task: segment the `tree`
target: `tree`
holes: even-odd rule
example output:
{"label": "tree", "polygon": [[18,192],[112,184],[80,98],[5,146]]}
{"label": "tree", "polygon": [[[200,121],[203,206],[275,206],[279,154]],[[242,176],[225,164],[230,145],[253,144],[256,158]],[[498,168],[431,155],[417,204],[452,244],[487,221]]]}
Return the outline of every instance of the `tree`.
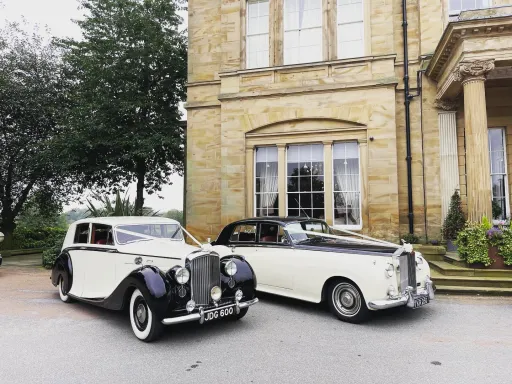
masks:
{"label": "tree", "polygon": [[460,196],[456,189],[451,198],[450,207],[443,226],[443,237],[447,240],[455,240],[459,232],[465,228],[466,220],[462,208],[462,204]]}
{"label": "tree", "polygon": [[174,209],[167,211],[164,215],[164,217],[172,219],[177,221],[181,224],[183,225],[183,211],[175,209]]}
{"label": "tree", "polygon": [[22,211],[26,202],[37,192],[41,196],[58,200],[68,195],[74,185],[68,182],[66,171],[66,160],[59,156],[57,140],[67,129],[58,123],[60,117],[67,107],[67,94],[68,84],[63,76],[59,50],[53,44],[45,42],[37,33],[29,34],[21,30],[16,23],[8,23],[0,33],[0,225],[0,230],[6,234],[5,247],[9,247],[16,224],[16,219]]}
{"label": "tree", "polygon": [[[101,203],[101,206],[97,206],[87,198],[87,217],[125,216],[135,216],[137,212],[136,211],[135,204],[131,202],[126,193],[123,199],[118,190],[114,200],[111,202],[109,195],[102,195],[97,193],[93,194],[93,198]],[[159,212],[156,212],[152,209],[148,207],[142,207],[142,213],[138,216],[157,216]]]}
{"label": "tree", "polygon": [[36,191],[25,204],[22,211],[19,215],[16,221],[18,226],[30,229],[36,229],[48,227],[61,228],[67,229],[67,223],[64,216],[62,214],[62,204],[60,200],[56,200],[54,195],[49,195],[43,191]]}
{"label": "tree", "polygon": [[176,12],[181,9],[177,0],[80,0],[81,5],[88,13],[84,20],[77,22],[82,31],[83,40],[61,40],[59,44],[67,50],[64,58],[69,68],[68,74],[75,85],[73,95],[74,107],[69,115],[69,122],[73,128],[73,135],[67,141],[68,154],[75,157],[76,168],[84,185],[103,192],[115,192],[128,186],[133,180],[137,183],[135,209],[137,214],[142,214],[145,189],[149,195],[161,189],[161,185],[167,182],[171,174],[183,172],[184,146],[184,129],[180,121],[179,103],[186,98],[185,84],[187,73],[187,42],[185,33],[177,30],[182,20]]}

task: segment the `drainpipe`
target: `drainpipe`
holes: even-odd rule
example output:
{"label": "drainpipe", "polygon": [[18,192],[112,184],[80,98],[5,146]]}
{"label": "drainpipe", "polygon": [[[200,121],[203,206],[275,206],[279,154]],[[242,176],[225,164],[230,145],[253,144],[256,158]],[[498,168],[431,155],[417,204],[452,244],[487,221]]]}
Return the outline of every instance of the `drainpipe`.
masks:
{"label": "drainpipe", "polygon": [[408,27],[407,17],[406,0],[402,0],[402,11],[403,20],[402,25],[403,29],[404,63],[404,93],[406,137],[406,149],[407,173],[408,195],[408,207],[409,229],[410,234],[414,234],[414,218],[413,207],[412,184],[412,158],[411,147],[410,106],[410,102],[413,97],[409,92],[409,70],[408,47],[408,42],[407,25]]}

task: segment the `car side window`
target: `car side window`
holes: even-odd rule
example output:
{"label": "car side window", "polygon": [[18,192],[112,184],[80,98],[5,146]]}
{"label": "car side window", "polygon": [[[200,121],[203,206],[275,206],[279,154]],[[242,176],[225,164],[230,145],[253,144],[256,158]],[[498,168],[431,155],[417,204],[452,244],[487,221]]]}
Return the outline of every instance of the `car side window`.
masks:
{"label": "car side window", "polygon": [[83,244],[87,244],[89,239],[89,223],[82,223],[84,224],[79,224],[76,226],[76,230],[74,239],[74,243]]}
{"label": "car side window", "polygon": [[256,242],[256,225],[245,224],[243,225],[239,225],[235,227],[230,237],[230,242]]}
{"label": "car side window", "polygon": [[91,240],[91,244],[104,245],[114,245],[112,231],[112,227],[108,225],[97,224],[93,224],[92,227]]}
{"label": "car side window", "polygon": [[268,244],[272,243],[276,244],[279,243],[283,243],[283,240],[286,239],[283,228],[281,225],[270,223],[261,223],[260,226],[259,238],[259,242]]}

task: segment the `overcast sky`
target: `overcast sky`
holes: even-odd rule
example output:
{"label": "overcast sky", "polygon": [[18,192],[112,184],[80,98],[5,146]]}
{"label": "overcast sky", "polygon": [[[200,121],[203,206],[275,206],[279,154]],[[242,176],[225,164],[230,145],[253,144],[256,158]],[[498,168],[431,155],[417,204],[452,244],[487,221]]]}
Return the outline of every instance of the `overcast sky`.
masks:
{"label": "overcast sky", "polygon": [[[75,0],[0,0],[0,25],[4,25],[5,21],[16,21],[21,22],[24,18],[28,24],[27,28],[32,29],[35,25],[39,25],[41,31],[48,27],[51,35],[56,36],[63,37],[67,36],[77,38],[81,38],[80,30],[77,25],[72,22],[72,19],[80,19],[84,12],[78,9],[78,2]],[[171,179],[172,185],[168,185],[164,186],[159,194],[164,199],[160,199],[157,195],[146,196],[145,205],[149,206],[157,210],[164,211],[171,209],[183,209],[183,178],[175,174]],[[185,11],[180,14],[184,20],[183,28],[186,28],[187,22],[187,15]],[[129,189],[129,194],[134,198],[136,188],[133,184]],[[76,203],[65,208],[76,207],[80,205]],[[182,118],[186,120],[186,113]]]}

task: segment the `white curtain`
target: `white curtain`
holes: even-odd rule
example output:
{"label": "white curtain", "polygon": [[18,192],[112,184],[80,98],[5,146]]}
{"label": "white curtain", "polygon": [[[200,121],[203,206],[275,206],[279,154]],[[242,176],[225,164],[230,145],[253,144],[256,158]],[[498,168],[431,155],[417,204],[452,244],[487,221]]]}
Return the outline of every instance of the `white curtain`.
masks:
{"label": "white curtain", "polygon": [[271,215],[275,213],[273,208],[278,196],[278,172],[277,151],[276,147],[257,148],[257,172],[256,177],[259,178],[260,185],[260,189],[259,191],[261,200],[257,208],[261,213],[263,215]]}
{"label": "white curtain", "polygon": [[357,225],[360,223],[359,202],[360,189],[359,184],[359,164],[357,143],[344,143],[342,144],[335,144],[333,153],[334,157],[334,176],[337,187],[335,191],[336,196],[335,205],[338,215],[344,217],[344,225]]}

